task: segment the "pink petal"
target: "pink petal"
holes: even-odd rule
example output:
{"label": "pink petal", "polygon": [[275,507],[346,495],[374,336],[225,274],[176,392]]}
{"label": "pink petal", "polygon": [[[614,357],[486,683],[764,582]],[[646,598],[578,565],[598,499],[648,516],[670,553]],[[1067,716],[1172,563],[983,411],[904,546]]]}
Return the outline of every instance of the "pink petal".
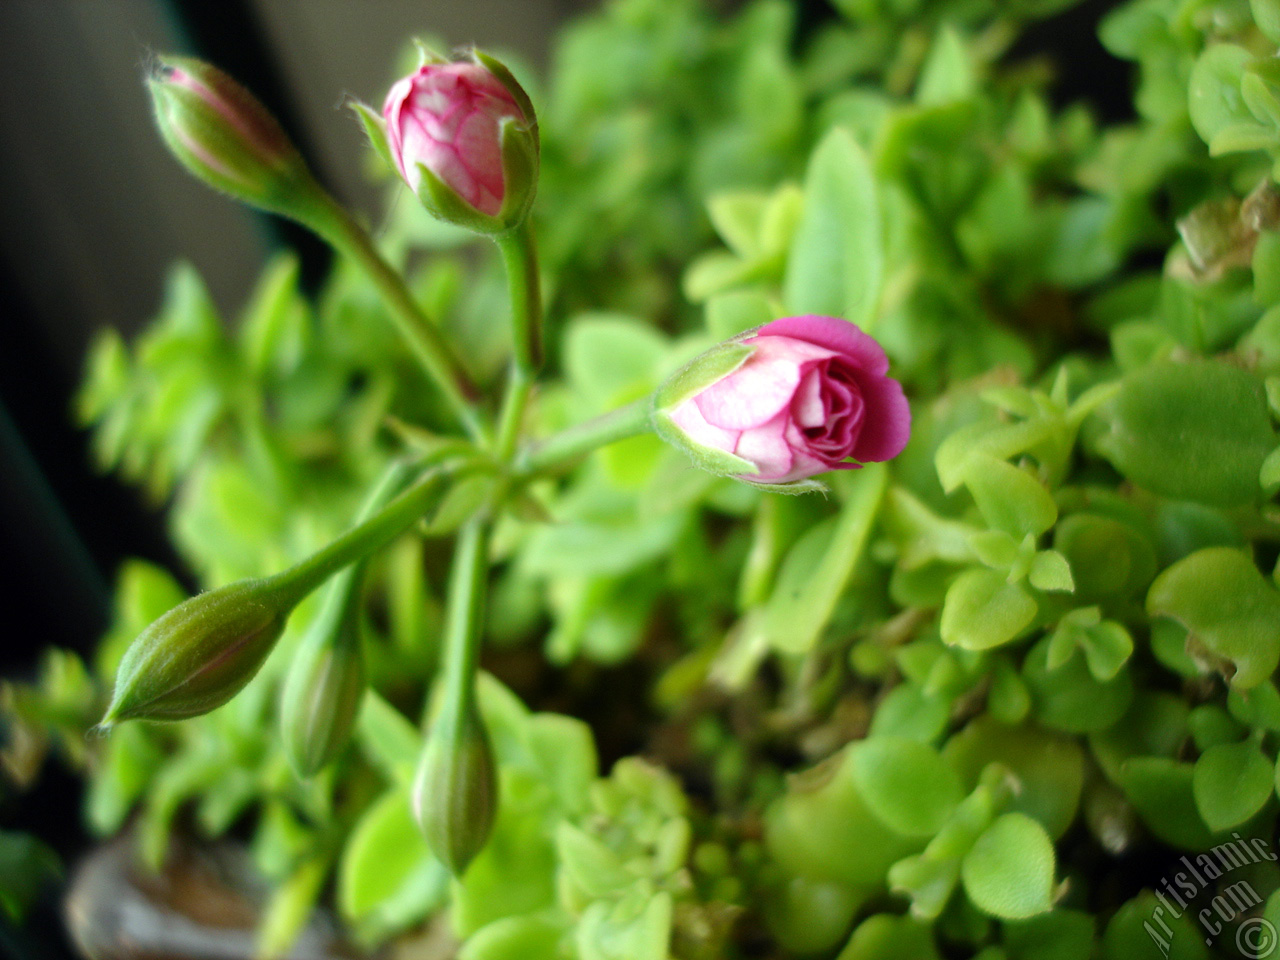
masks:
{"label": "pink petal", "polygon": [[889,365],[884,350],[876,340],[853,324],[841,319],[818,315],[806,315],[779,319],[763,326],[756,333],[756,337],[779,336],[798,339],[820,346],[849,358],[856,366],[871,373],[882,376],[887,373]]}
{"label": "pink petal", "polygon": [[785,337],[758,337],[744,341],[757,349],[742,367],[701,392],[696,399],[707,421],[728,429],[748,429],[764,424],[788,407],[801,379],[803,364],[832,357],[831,352],[815,345]]}
{"label": "pink petal", "polygon": [[816,363],[804,374],[800,384],[794,395],[791,406],[791,412],[796,423],[803,427],[821,427],[826,421],[830,413],[830,401],[824,390],[824,372]]}
{"label": "pink petal", "polygon": [[670,415],[675,424],[695,443],[703,446],[728,452],[733,452],[739,438],[739,432],[724,430],[706,422],[693,398],[685,401],[671,411]]}
{"label": "pink petal", "polygon": [[866,407],[862,428],[851,455],[861,462],[879,462],[891,459],[901,453],[910,438],[911,414],[910,407],[900,384],[891,378],[864,376],[861,381],[861,391]]}
{"label": "pink petal", "polygon": [[758,475],[747,475],[748,479],[764,483],[784,482],[783,478],[792,471],[794,464],[794,453],[784,437],[791,420],[784,411],[767,423],[749,430],[743,431],[733,452],[738,456],[756,465],[759,471]]}

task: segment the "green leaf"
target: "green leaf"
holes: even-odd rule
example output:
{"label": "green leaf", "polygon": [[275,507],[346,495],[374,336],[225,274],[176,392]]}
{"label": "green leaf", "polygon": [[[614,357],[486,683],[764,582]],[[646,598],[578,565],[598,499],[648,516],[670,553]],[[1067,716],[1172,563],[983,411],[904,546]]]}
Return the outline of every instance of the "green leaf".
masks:
{"label": "green leaf", "polygon": [[1261,729],[1273,732],[1280,732],[1280,695],[1273,681],[1265,681],[1252,689],[1243,690],[1233,687],[1228,691],[1227,706],[1231,716],[1240,722],[1256,729]]}
{"label": "green leaf", "polygon": [[966,48],[963,38],[952,25],[944,23],[940,29],[922,69],[915,93],[915,101],[922,106],[941,105],[968,98],[976,92],[977,80],[973,57]]}
{"label": "green leaf", "polygon": [[1035,553],[1028,575],[1028,579],[1031,585],[1038,590],[1068,592],[1074,591],[1074,583],[1070,566],[1066,558],[1056,550],[1046,550]]}
{"label": "green leaf", "polygon": [[1089,960],[1093,955],[1095,931],[1095,919],[1090,913],[1074,910],[1054,910],[1053,912],[1022,921],[1007,922],[1003,925],[1004,943],[1016,960]]}
{"label": "green leaf", "polygon": [[756,191],[727,191],[713,194],[707,201],[707,208],[713,227],[734,253],[743,258],[751,258],[758,252],[760,228],[769,199],[767,194]]}
{"label": "green leaf", "polygon": [[1274,787],[1274,765],[1265,758],[1252,741],[1212,746],[1200,756],[1194,767],[1192,785],[1197,809],[1211,830],[1219,831],[1238,826],[1248,820],[1262,808],[1272,794]]}
{"label": "green leaf", "polygon": [[563,345],[566,376],[574,388],[591,406],[593,411],[609,408],[621,395],[640,396],[656,387],[660,367],[667,353],[667,341],[652,327],[624,315],[587,313],[576,316],[566,324]]}
{"label": "green leaf", "polygon": [[422,742],[422,735],[405,717],[374,690],[368,689],[365,694],[356,729],[356,738],[364,754],[389,777],[404,785],[411,784]]}
{"label": "green leaf", "polygon": [[713,296],[707,302],[705,308],[706,322],[709,332],[718,339],[725,340],[774,320],[774,310],[768,299],[762,294],[754,291],[734,291]]}
{"label": "green leaf", "polygon": [[1250,6],[1253,18],[1259,30],[1274,44],[1280,44],[1280,0],[1250,0]]}
{"label": "green leaf", "polygon": [[1053,845],[1042,825],[1022,813],[1007,813],[1000,816],[978,839],[964,858],[961,869],[962,884],[969,898],[980,910],[1002,919],[1025,919],[1049,911],[1052,907],[1056,861]]}
{"label": "green leaf", "polygon": [[983,771],[994,762],[1011,771],[1017,785],[1007,809],[1025,814],[1040,822],[1052,838],[1060,838],[1074,823],[1079,808],[1085,780],[1085,755],[1075,738],[1051,732],[1033,723],[1011,727],[991,716],[979,716],[949,740],[942,755],[961,777],[962,789],[972,790],[980,784]]}
{"label": "green leaf", "polygon": [[909,917],[886,914],[876,914],[861,922],[845,947],[838,956],[836,960],[940,960],[930,925],[924,924]]}
{"label": "green leaf", "polygon": [[812,154],[805,180],[805,199],[800,223],[792,243],[784,281],[783,298],[789,311],[842,317],[865,328],[873,320],[878,303],[883,261],[879,200],[876,185],[866,154],[847,132],[838,127],[827,134]]}
{"label": "green leaf", "polygon": [[337,874],[337,902],[343,917],[357,929],[364,940],[374,942],[414,925],[442,904],[448,892],[449,873],[431,853],[413,817],[407,787],[394,787],[365,811],[348,838],[342,853]]}
{"label": "green leaf", "polygon": [[61,875],[62,868],[57,854],[37,838],[25,833],[5,830],[0,832],[0,909],[10,922],[20,926],[28,910],[39,898],[45,887]]}
{"label": "green leaf", "polygon": [[274,888],[268,900],[258,927],[254,955],[264,960],[276,960],[287,955],[310,919],[328,874],[329,862],[325,855],[315,855],[305,860],[283,883]]}
{"label": "green leaf", "polygon": [[1212,361],[1186,364],[1159,363],[1131,372],[1124,378],[1120,394],[1103,413],[1110,430],[1098,439],[1098,448],[1129,480],[1160,495],[1218,506],[1235,506],[1256,500],[1260,494],[1259,471],[1277,440],[1269,418],[1262,380],[1247,371]]}
{"label": "green leaf", "polygon": [[864,552],[888,483],[888,471],[883,464],[873,463],[864,467],[851,478],[839,481],[852,488],[827,536],[820,543],[811,531],[788,553],[765,611],[764,632],[775,649],[792,653],[807,652],[813,648],[833,614],[837,603]]}
{"label": "green leaf", "polygon": [[943,825],[963,796],[959,779],[953,770],[932,747],[918,741],[889,736],[877,736],[858,743],[850,753],[853,777],[862,798],[872,812],[883,822],[903,836],[925,838],[933,836]]}
{"label": "green leaf", "polygon": [[964,481],[989,527],[1003,531],[1018,539],[1026,535],[1038,536],[1053,526],[1057,518],[1057,508],[1049,492],[1042,483],[1027,472],[1005,461],[980,453],[973,453],[965,461]]}
{"label": "green leaf", "polygon": [[1074,657],[1055,669],[1049,669],[1048,660],[1052,639],[1047,637],[1035,645],[1023,662],[1023,677],[1032,693],[1035,715],[1045,726],[1066,732],[1079,733],[1103,730],[1117,722],[1131,703],[1133,693],[1133,682],[1128,671],[1122,668],[1111,680],[1099,681],[1093,676],[1084,658]]}
{"label": "green leaf", "polygon": [[1167,616],[1181,623],[1209,655],[1219,660],[1233,687],[1245,690],[1266,681],[1280,663],[1280,594],[1263,576],[1246,553],[1227,547],[1213,547],[1200,550],[1172,565],[1155,579],[1147,596],[1147,612],[1152,616]]}
{"label": "green leaf", "polygon": [[942,611],[940,629],[943,642],[970,650],[984,650],[999,646],[1016,638],[1033,622],[1038,609],[1036,602],[1021,585],[1008,583],[1005,577],[989,569],[970,569],[960,574],[948,589]]}
{"label": "green leaf", "polygon": [[1102,960],[1209,960],[1210,953],[1204,942],[1204,930],[1193,921],[1195,914],[1186,910],[1176,914],[1169,911],[1162,901],[1168,901],[1167,893],[1159,900],[1151,892],[1143,891],[1140,895],[1121,906],[1108,923],[1102,943]]}
{"label": "green leaf", "polygon": [[1244,48],[1230,44],[1219,43],[1208,46],[1201,54],[1192,69],[1189,87],[1189,107],[1192,123],[1203,140],[1208,144],[1224,129],[1234,124],[1252,121],[1252,116],[1244,103],[1240,88],[1245,67],[1254,59]]}
{"label": "green leaf", "polygon": [[458,951],[457,960],[560,960],[559,943],[565,932],[561,924],[553,921],[550,916],[526,915],[505,918],[486,925],[466,939]]}

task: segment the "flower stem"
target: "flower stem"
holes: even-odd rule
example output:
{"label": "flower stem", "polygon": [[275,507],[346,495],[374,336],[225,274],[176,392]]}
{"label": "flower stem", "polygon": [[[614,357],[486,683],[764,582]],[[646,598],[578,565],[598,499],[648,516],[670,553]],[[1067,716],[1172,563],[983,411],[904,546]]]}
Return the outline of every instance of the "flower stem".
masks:
{"label": "flower stem", "polygon": [[512,311],[514,361],[528,380],[533,380],[542,364],[542,305],[536,247],[530,221],[527,217],[515,228],[494,238],[502,255],[507,274]]}
{"label": "flower stem", "polygon": [[435,383],[469,435],[478,442],[488,442],[488,429],[481,419],[476,402],[478,392],[455,355],[436,327],[428,320],[410,293],[401,277],[384,259],[365,230],[333,199],[327,197],[325,208],[308,224],[339,252],[351,258],[364,270],[380,293],[398,330],[415,356]]}
{"label": "flower stem", "polygon": [[[348,532],[306,559],[273,577],[280,589],[301,599],[340,569],[375,552],[419,520],[445,492],[447,479],[479,468],[473,465],[460,471],[448,471],[439,467],[430,468],[408,489],[360,522]],[[375,502],[403,483],[404,474],[393,469],[383,480],[370,499]]]}
{"label": "flower stem", "polygon": [[509,463],[513,457],[519,437],[519,430],[532,386],[532,378],[518,363],[512,362],[499,422],[496,445],[496,456],[500,463]]}
{"label": "flower stem", "polygon": [[446,602],[446,619],[443,636],[443,675],[445,686],[441,717],[461,718],[472,706],[485,604],[488,567],[488,522],[474,517],[462,527],[457,537]]}
{"label": "flower stem", "polygon": [[525,476],[552,471],[571,464],[583,456],[602,446],[650,431],[650,398],[646,397],[593,419],[569,428],[526,449],[517,460],[517,472]]}

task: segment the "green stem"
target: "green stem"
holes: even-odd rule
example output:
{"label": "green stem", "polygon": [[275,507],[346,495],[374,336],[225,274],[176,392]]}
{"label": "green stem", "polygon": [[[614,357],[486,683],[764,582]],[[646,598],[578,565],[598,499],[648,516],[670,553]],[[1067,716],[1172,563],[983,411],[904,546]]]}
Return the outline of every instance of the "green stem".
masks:
{"label": "green stem", "polygon": [[514,361],[529,381],[534,378],[542,364],[542,305],[536,247],[529,217],[508,233],[496,235],[495,241],[502,255],[507,275],[512,311]]}
{"label": "green stem", "polygon": [[496,446],[496,458],[503,463],[509,463],[514,455],[519,436],[519,430],[532,386],[531,376],[517,363],[512,362],[499,422]]}
{"label": "green stem", "polygon": [[444,699],[441,716],[458,719],[471,709],[475,691],[475,682],[484,614],[488,568],[488,522],[474,517],[462,527],[457,537],[447,596],[443,657]]}
{"label": "green stem", "polygon": [[651,398],[646,397],[590,420],[567,429],[527,449],[517,461],[517,471],[524,476],[551,471],[570,464],[601,446],[644,433],[652,429],[650,421]]}
{"label": "green stem", "polygon": [[[340,569],[375,552],[411,526],[427,512],[441,495],[447,479],[459,475],[437,468],[429,470],[409,488],[333,542],[303,561],[273,577],[280,589],[301,599]],[[383,484],[403,482],[402,476],[383,479]],[[374,496],[383,488],[381,484]]]}
{"label": "green stem", "polygon": [[335,201],[329,197],[327,207],[308,224],[340,253],[351,258],[365,271],[380,293],[400,334],[441,392],[469,435],[479,442],[488,442],[487,428],[480,417],[476,403],[478,393],[455,355],[436,327],[426,318],[399,275],[384,259],[365,230]]}

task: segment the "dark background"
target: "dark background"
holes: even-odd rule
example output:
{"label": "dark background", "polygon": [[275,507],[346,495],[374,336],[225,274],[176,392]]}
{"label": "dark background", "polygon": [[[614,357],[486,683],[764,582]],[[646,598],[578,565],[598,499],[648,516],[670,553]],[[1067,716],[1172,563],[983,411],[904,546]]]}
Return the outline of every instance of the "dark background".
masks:
{"label": "dark background", "polygon": [[[164,536],[162,509],[91,466],[87,435],[74,427],[71,406],[87,347],[96,331],[109,325],[131,338],[157,310],[166,270],[175,259],[189,259],[204,278],[224,315],[235,316],[271,249],[287,243],[301,252],[306,276],[321,276],[329,254],[320,244],[287,223],[243,208],[196,182],[168,156],[153,129],[142,75],[151,52],[191,53],[217,63],[252,89],[282,121],[322,179],[340,198],[373,217],[382,204],[362,172],[365,136],[342,104],[349,95],[379,106],[406,38],[431,35],[450,46],[471,42],[545,66],[551,37],[561,20],[595,0],[470,0],[432,3],[421,0],[0,0],[0,547],[0,611],[7,613],[0,650],[0,677],[31,677],[42,649],[52,644],[87,654],[108,624],[114,570],[128,556],[139,556],[183,572]],[[1096,22],[1115,0],[1091,0],[1066,15],[1036,26],[1020,44],[1017,53],[1052,52],[1060,65],[1060,99],[1089,98],[1112,120],[1129,108],[1129,70],[1103,52],[1095,38]],[[32,829],[70,860],[85,842],[79,816],[80,790],[74,779],[50,765],[34,793],[0,804],[0,829]],[[56,892],[52,891],[31,925],[21,933],[0,927],[0,955],[47,958],[68,956],[56,924]],[[802,18],[811,24],[831,14],[824,0],[806,0]]]}

